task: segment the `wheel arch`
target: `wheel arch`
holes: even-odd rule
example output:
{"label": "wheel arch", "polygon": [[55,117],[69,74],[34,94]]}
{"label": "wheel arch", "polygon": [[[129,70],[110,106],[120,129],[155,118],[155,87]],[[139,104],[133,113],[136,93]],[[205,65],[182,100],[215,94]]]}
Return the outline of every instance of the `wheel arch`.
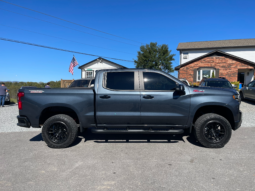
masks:
{"label": "wheel arch", "polygon": [[82,132],[82,128],[81,121],[75,110],[67,106],[48,106],[41,111],[39,119],[39,123],[40,125],[44,124],[47,119],[55,115],[62,114],[68,115],[69,116],[74,119],[74,121],[78,124],[80,124],[80,129]]}
{"label": "wheel arch", "polygon": [[197,108],[197,109],[194,113],[192,124],[195,124],[195,121],[201,116],[208,113],[214,113],[222,116],[228,120],[231,125],[232,129],[235,127],[235,124],[233,112],[232,113],[231,109],[225,106],[219,105],[207,105]]}

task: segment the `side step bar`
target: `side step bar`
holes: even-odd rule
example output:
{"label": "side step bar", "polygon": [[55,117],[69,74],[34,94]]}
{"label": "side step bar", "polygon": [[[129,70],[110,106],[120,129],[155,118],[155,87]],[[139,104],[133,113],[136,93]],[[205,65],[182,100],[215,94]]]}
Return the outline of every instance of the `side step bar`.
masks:
{"label": "side step bar", "polygon": [[174,129],[168,130],[130,130],[132,129],[126,130],[113,130],[105,129],[107,130],[101,129],[91,129],[92,133],[107,133],[112,134],[110,133],[115,134],[123,134],[121,133],[126,134],[126,133],[129,134],[133,133],[136,134],[141,134],[139,133],[144,134],[180,134],[184,133],[184,130],[182,129],[172,130]]}

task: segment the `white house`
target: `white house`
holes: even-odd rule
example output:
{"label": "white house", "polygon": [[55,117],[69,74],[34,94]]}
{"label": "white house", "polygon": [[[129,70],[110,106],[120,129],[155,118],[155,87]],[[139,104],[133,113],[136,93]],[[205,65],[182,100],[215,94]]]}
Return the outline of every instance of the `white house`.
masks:
{"label": "white house", "polygon": [[113,62],[100,57],[96,59],[89,62],[85,64],[80,66],[79,69],[81,69],[81,78],[94,78],[96,73],[98,70],[107,69],[112,69],[127,68],[123,66]]}
{"label": "white house", "polygon": [[226,77],[230,81],[239,81],[242,83],[247,84],[254,79],[255,57],[255,39],[238,39],[234,40],[227,40],[207,41],[191,42],[179,43],[177,49],[180,53],[180,65],[174,69],[178,70],[179,78],[185,78],[192,82],[196,82],[200,81],[204,77],[211,77],[212,73],[216,74],[216,77]]}

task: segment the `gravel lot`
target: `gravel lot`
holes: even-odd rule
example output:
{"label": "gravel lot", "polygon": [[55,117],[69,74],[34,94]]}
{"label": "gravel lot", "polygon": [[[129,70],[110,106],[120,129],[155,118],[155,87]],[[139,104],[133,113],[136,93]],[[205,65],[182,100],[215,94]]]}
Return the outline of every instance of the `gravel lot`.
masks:
{"label": "gravel lot", "polygon": [[[13,105],[6,105],[4,108],[0,107],[0,122],[1,120],[0,127],[0,132],[11,132],[30,131],[38,131],[41,129],[31,128],[23,128],[16,125],[17,124],[17,120],[16,116],[18,115],[18,108],[16,104],[11,104]],[[255,116],[254,118],[255,110],[255,102],[246,101],[241,103],[241,110],[243,113],[243,118],[242,127],[255,127]]]}
{"label": "gravel lot", "polygon": [[[255,132],[255,128],[242,128],[233,132],[231,140],[224,148],[218,149],[209,149],[202,147],[191,137],[187,136],[176,136],[171,138],[171,142],[166,142],[169,136],[137,135],[138,136],[131,135],[127,136],[121,135],[90,135],[89,133],[80,134],[76,141],[71,147],[64,149],[54,149],[48,148],[42,140],[41,132],[24,132],[0,133],[0,190],[6,191],[33,190],[43,191],[48,190],[56,190],[65,191],[76,190],[99,191],[129,191],[135,190],[144,191],[170,191],[168,190],[181,191],[185,190],[194,191],[239,191],[250,191],[255,190],[255,141],[254,136]],[[128,142],[124,141],[127,137],[130,141]],[[110,141],[105,142],[106,136]],[[149,138],[151,142],[145,141]]]}
{"label": "gravel lot", "polygon": [[17,104],[12,104],[8,105],[5,105],[5,107],[0,107],[0,132],[12,132],[29,131],[38,131],[41,129],[39,128],[24,128],[17,126],[17,124],[18,122],[16,117],[19,115],[18,108]]}

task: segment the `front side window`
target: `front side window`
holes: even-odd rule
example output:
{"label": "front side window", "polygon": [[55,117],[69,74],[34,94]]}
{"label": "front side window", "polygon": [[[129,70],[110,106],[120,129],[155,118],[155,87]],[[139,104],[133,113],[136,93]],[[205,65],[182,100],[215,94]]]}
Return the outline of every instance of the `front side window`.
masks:
{"label": "front side window", "polygon": [[213,76],[213,72],[215,77],[216,72],[215,74],[215,69],[211,68],[205,68],[203,69],[199,69],[197,72],[197,81],[200,81],[204,78],[210,78]]}
{"label": "front side window", "polygon": [[144,90],[157,90],[166,91],[175,90],[176,86],[176,82],[163,75],[157,73],[147,72],[143,72]]}
{"label": "front side window", "polygon": [[108,72],[106,75],[106,88],[116,90],[134,90],[134,72]]}
{"label": "front side window", "polygon": [[86,71],[86,78],[93,78],[93,71]]}

